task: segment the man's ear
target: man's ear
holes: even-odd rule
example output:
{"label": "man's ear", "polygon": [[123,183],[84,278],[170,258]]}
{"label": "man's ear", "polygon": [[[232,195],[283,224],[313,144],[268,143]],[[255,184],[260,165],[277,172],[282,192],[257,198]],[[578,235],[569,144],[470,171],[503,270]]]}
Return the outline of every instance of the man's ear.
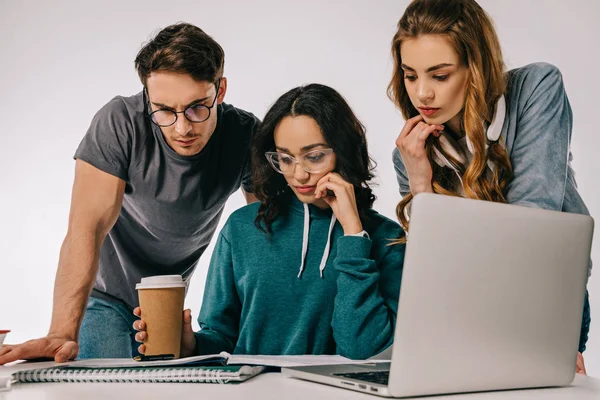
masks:
{"label": "man's ear", "polygon": [[220,79],[219,92],[217,99],[217,103],[220,104],[224,101],[225,96],[227,89],[227,79],[228,78],[224,77]]}

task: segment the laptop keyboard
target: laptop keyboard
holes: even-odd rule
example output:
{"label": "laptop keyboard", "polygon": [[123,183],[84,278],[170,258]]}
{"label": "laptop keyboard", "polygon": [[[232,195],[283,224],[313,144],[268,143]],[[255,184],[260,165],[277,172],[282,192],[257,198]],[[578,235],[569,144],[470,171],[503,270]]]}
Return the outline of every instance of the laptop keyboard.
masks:
{"label": "laptop keyboard", "polygon": [[378,384],[387,385],[389,378],[389,370],[384,371],[361,372],[347,373],[338,373],[333,375],[343,377],[359,380],[365,381]]}

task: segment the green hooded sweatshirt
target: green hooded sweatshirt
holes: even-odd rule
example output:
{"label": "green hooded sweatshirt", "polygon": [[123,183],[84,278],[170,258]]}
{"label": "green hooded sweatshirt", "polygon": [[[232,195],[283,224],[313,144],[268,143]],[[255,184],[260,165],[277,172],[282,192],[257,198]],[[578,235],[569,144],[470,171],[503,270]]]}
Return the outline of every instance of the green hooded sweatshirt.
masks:
{"label": "green hooded sweatshirt", "polygon": [[405,245],[390,245],[391,240],[402,236],[403,232],[398,224],[370,209],[362,225],[370,237],[344,236],[343,229],[331,211],[302,203],[295,197],[273,222],[271,239],[254,225],[259,203],[250,204],[234,212],[220,233],[210,263],[201,311],[198,320],[201,330],[196,333],[196,354],[214,354],[222,351],[237,354],[293,355],[308,354],[337,354],[354,359],[365,359],[382,351],[392,344],[404,257]]}

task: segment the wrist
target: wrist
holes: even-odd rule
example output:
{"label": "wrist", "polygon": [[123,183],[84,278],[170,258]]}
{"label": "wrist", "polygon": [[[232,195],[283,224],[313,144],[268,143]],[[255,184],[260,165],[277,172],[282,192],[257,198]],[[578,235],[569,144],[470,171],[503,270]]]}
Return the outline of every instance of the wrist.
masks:
{"label": "wrist", "polygon": [[73,341],[77,342],[77,336],[74,332],[62,330],[53,329],[51,328],[48,333],[46,337],[59,338],[64,339],[69,341]]}
{"label": "wrist", "polygon": [[355,235],[362,232],[363,228],[362,223],[358,222],[359,223],[354,223],[346,226],[342,226],[344,231],[344,235]]}
{"label": "wrist", "polygon": [[430,182],[429,183],[412,185],[410,186],[412,195],[414,196],[420,193],[433,193],[433,188]]}
{"label": "wrist", "polygon": [[47,336],[50,337],[66,339],[72,341],[78,341],[79,326],[74,320],[66,321],[59,315],[55,320],[55,316],[53,316]]}
{"label": "wrist", "polygon": [[343,236],[350,236],[361,237],[365,238],[370,239],[370,235],[364,230],[361,231],[361,232],[354,234],[346,234]]}

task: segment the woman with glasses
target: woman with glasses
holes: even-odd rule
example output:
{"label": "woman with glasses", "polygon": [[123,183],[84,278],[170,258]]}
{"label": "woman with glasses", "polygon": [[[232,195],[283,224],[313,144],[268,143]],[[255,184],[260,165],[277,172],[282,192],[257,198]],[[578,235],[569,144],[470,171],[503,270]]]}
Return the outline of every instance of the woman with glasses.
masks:
{"label": "woman with glasses", "polygon": [[[396,142],[393,158],[402,199],[397,207],[398,218],[409,233],[410,204],[414,195],[427,192],[582,214],[590,214],[577,189],[571,162],[570,142],[573,116],[560,71],[550,64],[536,63],[509,71],[505,70],[500,44],[491,19],[475,0],[413,0],[400,20],[392,44],[394,71],[389,87],[390,96],[407,121]],[[582,353],[586,348],[590,319],[589,299],[586,293],[580,337],[577,372],[585,373]]]}
{"label": "woman with glasses", "polygon": [[[402,234],[401,226],[370,209],[375,198],[368,183],[373,176],[364,129],[346,102],[335,90],[323,85],[313,84],[293,89],[280,97],[267,113],[253,141],[253,187],[260,202],[241,208],[232,214],[220,234],[210,264],[202,306],[198,320],[201,330],[192,332],[190,310],[184,313],[182,356],[228,352],[246,354],[290,355],[295,354],[337,354],[356,359],[368,358],[386,349],[392,342],[404,255],[404,244],[393,245],[390,240]],[[144,323],[138,320],[133,326],[139,330],[135,339],[142,343],[147,337]],[[145,349],[143,343],[138,349],[143,353]]]}

